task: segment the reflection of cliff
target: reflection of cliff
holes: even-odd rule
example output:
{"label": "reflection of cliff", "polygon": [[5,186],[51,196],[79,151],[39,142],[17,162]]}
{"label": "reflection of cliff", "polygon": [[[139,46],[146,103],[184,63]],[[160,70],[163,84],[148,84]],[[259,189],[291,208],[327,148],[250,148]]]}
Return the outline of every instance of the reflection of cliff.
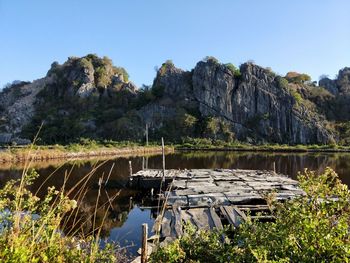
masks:
{"label": "reflection of cliff", "polygon": [[[350,185],[350,178],[346,176],[350,173],[350,154],[346,153],[279,153],[257,152],[204,152],[197,151],[193,152],[186,152],[168,155],[166,159],[166,167],[170,169],[193,169],[206,168],[211,169],[215,168],[248,169],[272,170],[274,161],[276,165],[276,171],[290,176],[296,178],[298,172],[302,171],[306,168],[320,172],[326,167],[329,166],[335,170],[346,184]],[[161,168],[161,156],[156,156],[149,160],[150,168]]]}
{"label": "reflection of cliff", "polygon": [[[34,163],[30,166],[37,171],[40,176],[31,187],[34,192],[40,187],[43,182],[45,182],[41,189],[47,189],[50,185],[60,189],[67,175],[68,179],[66,183],[66,188],[69,189],[75,185],[87,175],[92,172],[92,175],[86,185],[89,187],[94,187],[97,183],[100,177],[106,178],[111,171],[111,174],[109,180],[111,187],[122,186],[128,181],[129,169],[128,161],[131,160],[133,164],[133,169],[141,169],[142,165],[142,157],[133,157],[127,158],[123,157],[109,160],[85,160],[56,163],[50,164],[52,163],[43,164],[45,163]],[[9,167],[1,165],[0,170],[0,185],[11,179],[19,179],[22,175],[24,167],[15,165]]]}
{"label": "reflection of cliff", "polygon": [[[277,171],[295,177],[298,171],[302,171],[306,168],[313,170],[321,171],[327,166],[334,168],[339,174],[345,183],[350,184],[350,178],[347,178],[347,174],[350,173],[350,154],[346,153],[279,153],[257,152],[210,152],[197,151],[193,152],[183,152],[166,155],[166,167],[174,169],[208,168],[230,168],[253,169],[273,169],[273,162],[275,162]],[[132,161],[133,172],[136,172],[142,168],[142,164],[146,165],[147,162],[149,168],[161,168],[162,161],[160,155],[142,158],[144,157],[122,158],[118,158],[111,160],[100,161],[94,160],[62,163],[43,167],[35,165],[34,168],[40,173],[40,179],[36,181],[32,187],[33,190],[37,189],[46,178],[47,180],[42,188],[45,189],[49,186],[61,187],[65,178],[65,174],[71,174],[67,183],[67,188],[72,187],[95,167],[96,169],[87,183],[87,187],[95,187],[100,177],[106,178],[114,164],[109,181],[108,188],[114,189],[124,187],[128,181],[129,169],[128,160]],[[9,168],[0,166],[0,185],[9,179],[20,178],[23,171],[15,167]]]}
{"label": "reflection of cliff", "polygon": [[129,201],[131,196],[135,196],[136,192],[125,189],[108,191],[101,189],[101,193],[98,199],[98,204],[96,205],[98,194],[98,190],[89,190],[82,201],[78,202],[79,206],[76,210],[66,216],[64,226],[65,224],[65,232],[68,234],[73,232],[77,232],[81,234],[86,235],[93,233],[101,228],[101,236],[104,237],[109,235],[110,229],[122,226],[126,220],[130,209],[130,203]]}

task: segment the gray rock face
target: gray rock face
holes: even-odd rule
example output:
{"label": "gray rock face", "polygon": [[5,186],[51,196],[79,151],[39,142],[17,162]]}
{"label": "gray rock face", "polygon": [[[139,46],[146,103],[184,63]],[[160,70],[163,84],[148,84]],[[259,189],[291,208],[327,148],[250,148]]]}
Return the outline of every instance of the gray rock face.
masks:
{"label": "gray rock face", "polygon": [[223,65],[216,63],[212,60],[207,62],[199,62],[194,70],[192,79],[193,83],[193,95],[195,100],[199,102],[199,108],[201,113],[205,116],[220,116],[232,120],[232,113],[233,109],[232,104],[232,94],[238,83],[229,69]]}
{"label": "gray rock face", "polygon": [[161,126],[162,121],[175,115],[175,109],[177,105],[197,107],[202,117],[217,117],[231,124],[232,130],[238,139],[247,141],[301,144],[320,143],[328,143],[335,140],[334,135],[326,129],[324,117],[311,111],[304,105],[298,103],[287,88],[280,87],[277,76],[269,70],[263,68],[250,63],[242,64],[241,69],[241,77],[235,77],[228,67],[213,60],[209,60],[205,62],[199,62],[192,72],[185,72],[171,64],[163,65],[159,71],[153,85],[157,87],[161,85],[164,89],[164,95],[156,102],[146,106],[139,112],[143,120],[156,126]]}
{"label": "gray rock face", "polygon": [[45,78],[39,79],[31,83],[4,91],[0,95],[0,104],[5,109],[2,111],[0,111],[0,119],[6,120],[5,124],[1,125],[1,131],[6,134],[11,134],[11,139],[16,138],[26,124],[31,121],[35,111],[34,106],[37,94],[48,84],[52,83],[52,77],[47,77]]}
{"label": "gray rock face", "polygon": [[[203,120],[207,117],[215,117],[227,123],[238,139],[251,142],[269,142],[298,144],[329,143],[337,139],[327,128],[327,122],[324,116],[312,108],[312,102],[304,103],[293,94],[293,84],[281,85],[281,77],[277,76],[269,70],[250,63],[243,64],[240,68],[240,75],[233,73],[231,68],[212,59],[197,63],[196,67],[190,72],[177,68],[170,62],[164,63],[158,72],[153,84],[152,98],[145,103],[138,107],[138,89],[133,83],[124,81],[124,77],[106,60],[102,60],[93,56],[90,60],[83,58],[71,58],[61,66],[55,62],[46,77],[0,93],[0,143],[14,142],[19,143],[28,143],[19,137],[23,127],[31,121],[35,112],[35,105],[44,105],[45,98],[62,101],[62,108],[58,106],[57,119],[73,117],[76,110],[64,108],[68,101],[73,103],[76,99],[89,105],[91,110],[106,98],[112,110],[110,115],[106,114],[112,124],[115,118],[122,118],[124,114],[138,117],[141,121],[134,125],[150,124],[150,129],[160,129],[166,121],[171,121],[184,113],[192,113],[198,120]],[[337,80],[323,79],[319,84],[338,96],[350,95],[350,68],[345,68],[340,71]],[[102,126],[91,112],[89,118],[80,120],[82,128],[97,134],[110,125]],[[41,90],[46,97],[37,96]],[[103,67],[99,63],[105,62]]]}
{"label": "gray rock face", "polygon": [[193,78],[193,94],[200,106],[200,112],[205,116],[215,116],[223,118],[232,123],[233,130],[239,139],[246,140],[250,137],[254,137],[259,141],[266,141],[280,143],[286,142],[295,144],[300,143],[304,144],[311,143],[325,143],[334,139],[332,134],[325,129],[320,118],[314,116],[302,105],[296,105],[295,99],[284,89],[279,86],[276,80],[276,76],[265,69],[250,63],[241,65],[241,79],[236,79],[230,71],[224,66],[210,61],[198,63],[194,71]]}
{"label": "gray rock face", "polygon": [[336,95],[339,93],[339,92],[336,81],[328,78],[324,78],[319,81],[319,86],[323,87],[331,93],[331,94]]}
{"label": "gray rock face", "polygon": [[173,99],[180,100],[185,99],[192,95],[192,86],[191,73],[175,67],[172,63],[165,63],[158,72],[155,80],[152,87],[159,87],[164,89],[164,92],[163,96]]}
{"label": "gray rock face", "polygon": [[176,114],[176,110],[177,106],[191,108],[197,108],[198,106],[197,102],[193,98],[191,73],[187,72],[175,67],[172,63],[164,63],[158,72],[153,84],[153,88],[164,90],[158,100],[150,103],[139,110],[138,114],[143,121],[149,125],[150,129],[157,129],[161,128],[166,120],[174,118]]}
{"label": "gray rock face", "polygon": [[2,144],[6,144],[10,143],[12,138],[12,134],[10,133],[0,133],[0,143]]}
{"label": "gray rock face", "polygon": [[348,67],[345,68],[339,71],[338,78],[336,81],[338,88],[340,93],[343,94],[350,96],[350,68]]}
{"label": "gray rock face", "polygon": [[346,67],[339,71],[337,79],[333,80],[332,80],[328,78],[324,78],[319,81],[319,86],[325,87],[326,89],[334,95],[343,95],[350,96],[350,67]]}

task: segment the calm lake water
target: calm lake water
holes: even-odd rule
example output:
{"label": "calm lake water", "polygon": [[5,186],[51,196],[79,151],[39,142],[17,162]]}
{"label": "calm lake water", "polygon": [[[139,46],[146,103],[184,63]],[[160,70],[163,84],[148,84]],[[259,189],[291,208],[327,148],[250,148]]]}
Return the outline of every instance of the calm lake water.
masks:
{"label": "calm lake water", "polygon": [[[102,228],[102,234],[107,242],[116,241],[122,246],[126,246],[131,254],[135,254],[140,245],[142,223],[148,223],[150,231],[154,222],[154,215],[156,211],[146,208],[153,204],[144,199],[144,193],[129,189],[126,186],[128,181],[129,169],[128,161],[132,161],[133,172],[139,171],[143,164],[149,168],[161,168],[162,164],[160,155],[144,157],[123,157],[106,160],[88,160],[82,161],[34,163],[32,167],[36,169],[40,175],[32,187],[32,191],[36,192],[40,187],[39,196],[44,194],[48,186],[62,187],[65,177],[69,176],[65,188],[70,189],[80,181],[85,182],[87,191],[81,205],[82,209],[80,215],[86,218],[84,228],[87,233],[92,229],[91,217],[94,213],[98,194],[98,182],[101,177],[105,179],[110,175],[107,186],[101,189],[99,197],[98,207],[103,207],[97,211],[96,225],[103,221],[104,215],[107,215]],[[273,163],[276,162],[276,171],[287,175],[295,179],[298,172],[307,168],[321,173],[327,166],[334,168],[344,183],[350,186],[350,153],[277,153],[255,152],[197,152],[185,152],[169,154],[166,157],[166,169],[218,168],[263,169],[273,170]],[[23,167],[15,164],[1,164],[0,169],[0,184],[2,185],[8,180],[14,178],[20,178]],[[87,176],[94,168],[95,171],[88,180]],[[75,197],[73,192],[71,198]]]}

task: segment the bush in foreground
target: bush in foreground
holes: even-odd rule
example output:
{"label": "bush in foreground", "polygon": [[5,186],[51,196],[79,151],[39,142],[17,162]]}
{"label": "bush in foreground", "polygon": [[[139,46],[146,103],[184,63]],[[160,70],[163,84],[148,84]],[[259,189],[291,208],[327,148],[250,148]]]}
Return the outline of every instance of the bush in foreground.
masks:
{"label": "bush in foreground", "polygon": [[306,195],[284,203],[279,203],[273,200],[269,202],[275,217],[275,222],[261,222],[249,220],[234,231],[233,238],[230,230],[208,232],[201,230],[197,231],[191,226],[186,228],[185,235],[164,248],[159,248],[151,257],[151,262],[350,262],[350,238],[349,231],[350,209],[350,194],[347,186],[341,183],[336,173],[328,167],[320,177],[313,172],[307,171],[299,175],[300,184]]}
{"label": "bush in foreground", "polygon": [[29,191],[27,187],[32,184],[33,180],[38,176],[33,170],[32,172],[24,174],[21,180],[12,180],[6,184],[4,188],[0,190],[0,256],[1,262],[14,262],[18,263],[23,262],[78,262],[124,262],[122,256],[112,244],[107,245],[104,249],[100,248],[98,237],[83,237],[67,236],[62,233],[62,223],[64,219],[77,205],[75,201],[70,199],[65,195],[63,190],[59,191],[52,187],[48,189],[48,193],[44,199],[39,198]]}

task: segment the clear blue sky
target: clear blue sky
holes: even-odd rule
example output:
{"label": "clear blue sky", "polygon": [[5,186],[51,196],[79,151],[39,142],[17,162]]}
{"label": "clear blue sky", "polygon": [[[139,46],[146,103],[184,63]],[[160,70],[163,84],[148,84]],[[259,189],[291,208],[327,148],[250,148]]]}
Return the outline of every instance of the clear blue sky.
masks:
{"label": "clear blue sky", "polygon": [[0,0],[0,87],[13,80],[33,80],[44,76],[53,61],[64,62],[68,56],[81,56],[91,53],[110,57],[116,65],[125,67],[136,84],[151,84],[155,74],[154,67],[171,58],[177,66],[186,69],[192,69],[198,61],[208,55],[215,56],[222,62],[231,62],[238,65],[250,59],[263,66],[270,67],[277,73],[284,74],[290,70],[308,73],[315,79],[324,73],[333,77],[341,67],[350,66],[350,0],[264,0],[143,0],[102,0],[98,1],[82,0],[61,0],[57,1],[39,0]]}

